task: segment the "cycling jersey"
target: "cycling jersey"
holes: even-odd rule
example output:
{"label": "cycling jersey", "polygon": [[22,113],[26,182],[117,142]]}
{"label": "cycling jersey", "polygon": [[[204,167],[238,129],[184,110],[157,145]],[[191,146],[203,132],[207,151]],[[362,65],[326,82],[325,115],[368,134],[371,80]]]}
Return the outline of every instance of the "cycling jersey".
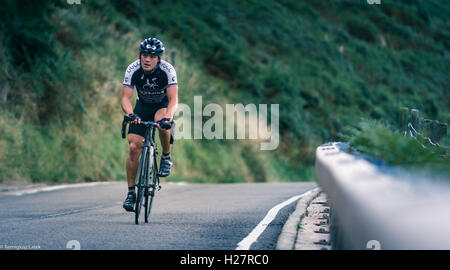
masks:
{"label": "cycling jersey", "polygon": [[177,86],[177,81],[176,72],[173,66],[169,63],[163,60],[160,61],[152,72],[147,72],[142,69],[139,58],[127,67],[123,83],[123,87],[127,87],[133,89],[136,87],[137,93],[137,99],[146,103],[160,103],[167,100],[167,96],[166,89],[170,87]]}

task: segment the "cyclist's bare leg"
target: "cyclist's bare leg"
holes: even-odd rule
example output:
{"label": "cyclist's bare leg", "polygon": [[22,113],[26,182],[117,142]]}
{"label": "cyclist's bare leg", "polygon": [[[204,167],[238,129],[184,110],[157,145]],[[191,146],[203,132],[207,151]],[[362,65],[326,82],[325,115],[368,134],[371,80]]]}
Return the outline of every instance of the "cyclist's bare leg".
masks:
{"label": "cyclist's bare leg", "polygon": [[127,179],[128,187],[133,187],[134,185],[138,167],[139,167],[139,160],[143,143],[144,137],[141,136],[136,134],[128,134],[129,150],[129,154],[126,161],[126,167]]}
{"label": "cyclist's bare leg", "polygon": [[[159,130],[159,135],[161,144],[163,149],[163,153],[170,153],[171,149],[170,138],[171,132],[170,130],[160,129]],[[161,108],[156,112],[154,121],[156,122],[159,121],[164,118],[165,113],[166,115],[167,108]]]}

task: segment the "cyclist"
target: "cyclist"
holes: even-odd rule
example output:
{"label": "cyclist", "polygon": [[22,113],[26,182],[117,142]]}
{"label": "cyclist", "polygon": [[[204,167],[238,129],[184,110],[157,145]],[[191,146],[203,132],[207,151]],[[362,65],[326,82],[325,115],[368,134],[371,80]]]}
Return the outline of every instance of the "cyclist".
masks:
{"label": "cyclist", "polygon": [[[145,134],[145,127],[137,124],[141,121],[151,121],[158,122],[159,136],[163,151],[160,163],[160,169],[159,173],[161,177],[167,177],[170,173],[171,168],[173,164],[171,157],[170,130],[172,121],[178,102],[178,88],[176,72],[173,66],[160,58],[165,50],[163,43],[159,40],[155,38],[148,38],[140,43],[139,50],[139,59],[130,64],[126,70],[123,85],[123,92],[121,102],[121,107],[125,113],[134,119],[130,124],[128,133],[129,153],[126,162],[126,168],[128,187],[128,193],[123,206],[126,211],[133,211],[134,205],[136,198],[134,183],[137,172],[141,150]],[[137,95],[137,100],[134,109],[132,106],[131,99],[136,89]]]}

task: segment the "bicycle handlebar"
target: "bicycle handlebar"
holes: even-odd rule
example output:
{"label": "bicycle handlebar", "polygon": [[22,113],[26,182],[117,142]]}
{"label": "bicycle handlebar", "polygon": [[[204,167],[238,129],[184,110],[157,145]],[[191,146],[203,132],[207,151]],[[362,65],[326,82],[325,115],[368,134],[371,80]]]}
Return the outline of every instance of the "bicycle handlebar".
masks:
{"label": "bicycle handlebar", "polygon": [[[134,121],[135,120],[127,115],[124,115],[124,118],[122,123],[122,127],[121,134],[123,139],[127,138],[126,137],[126,125],[130,122]],[[155,126],[159,125],[155,122],[151,121],[142,121],[138,124],[148,126]]]}

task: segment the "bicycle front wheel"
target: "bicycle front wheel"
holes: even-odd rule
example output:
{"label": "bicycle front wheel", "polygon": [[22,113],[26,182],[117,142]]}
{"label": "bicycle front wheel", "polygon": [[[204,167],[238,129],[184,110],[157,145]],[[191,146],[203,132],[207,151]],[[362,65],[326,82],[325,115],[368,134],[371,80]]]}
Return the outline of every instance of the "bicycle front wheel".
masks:
{"label": "bicycle front wheel", "polygon": [[148,223],[148,221],[150,214],[151,209],[153,200],[155,193],[155,183],[156,179],[155,178],[156,172],[154,164],[154,157],[153,153],[154,149],[155,148],[151,147],[149,153],[149,175],[152,175],[153,183],[151,186],[146,188],[145,195],[145,222]]}
{"label": "bicycle front wheel", "polygon": [[145,207],[145,222],[148,223],[148,220],[150,216],[150,213],[154,197],[155,193],[155,190],[152,186],[147,192]]}
{"label": "bicycle front wheel", "polygon": [[148,165],[147,167],[148,161],[148,148],[144,147],[141,154],[141,158],[138,170],[137,179],[138,180],[136,185],[137,187],[137,195],[135,209],[135,224],[139,224],[139,216],[141,211],[144,194],[146,186],[148,186]]}

